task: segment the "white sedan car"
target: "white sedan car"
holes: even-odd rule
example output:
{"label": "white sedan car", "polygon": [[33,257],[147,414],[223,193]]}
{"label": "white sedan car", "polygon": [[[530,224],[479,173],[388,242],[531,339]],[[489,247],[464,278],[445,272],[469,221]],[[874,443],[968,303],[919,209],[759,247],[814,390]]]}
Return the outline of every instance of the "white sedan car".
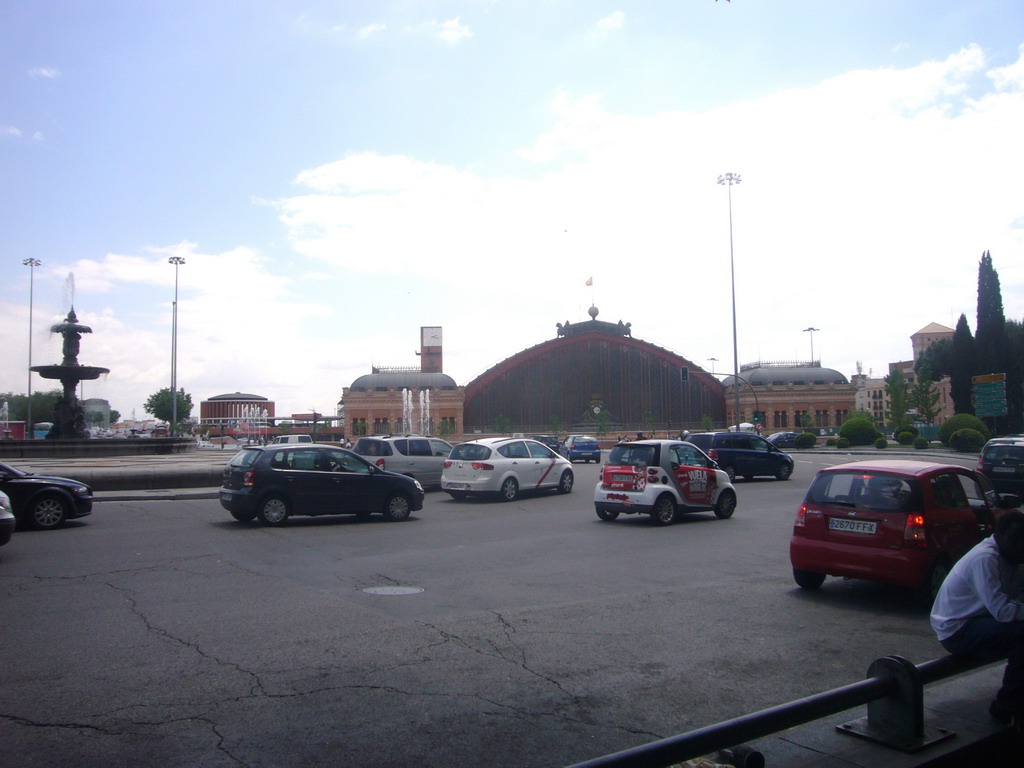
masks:
{"label": "white sedan car", "polygon": [[475,494],[497,494],[503,501],[514,501],[522,491],[553,490],[566,494],[572,492],[574,477],[571,462],[538,441],[520,438],[487,438],[455,445],[444,464],[441,480],[441,488],[457,500]]}

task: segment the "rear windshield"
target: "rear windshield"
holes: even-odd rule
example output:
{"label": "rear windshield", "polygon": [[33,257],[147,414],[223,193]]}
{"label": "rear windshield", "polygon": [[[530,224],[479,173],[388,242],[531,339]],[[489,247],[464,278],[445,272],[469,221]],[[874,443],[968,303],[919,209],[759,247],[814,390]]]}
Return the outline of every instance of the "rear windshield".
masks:
{"label": "rear windshield", "polygon": [[460,460],[477,461],[489,459],[492,450],[486,446],[477,444],[462,444],[454,447],[449,456],[449,460]]}
{"label": "rear windshield", "polygon": [[361,455],[366,456],[381,457],[392,456],[393,452],[390,445],[386,441],[362,438],[357,441],[353,451]]}
{"label": "rear windshield", "polygon": [[248,467],[252,466],[263,452],[262,450],[243,449],[236,454],[229,462],[229,466],[236,467]]}
{"label": "rear windshield", "polygon": [[580,437],[578,438],[574,438],[572,442],[577,445],[587,445],[596,444],[597,442],[595,438],[587,437]]}
{"label": "rear windshield", "polygon": [[916,481],[892,475],[857,472],[823,472],[816,477],[807,493],[806,502],[818,506],[835,506],[862,509],[869,509],[880,512],[905,512],[917,506],[920,494]]}
{"label": "rear windshield", "polygon": [[620,444],[612,448],[607,463],[611,465],[651,466],[656,463],[656,447],[652,445],[638,445]]}
{"label": "rear windshield", "polygon": [[986,449],[984,456],[984,461],[991,462],[1024,463],[1024,445],[1014,445],[1010,444],[1000,445],[996,444]]}
{"label": "rear windshield", "polygon": [[686,438],[686,442],[690,442],[707,452],[711,447],[713,436],[709,434],[698,434],[696,435],[690,435]]}

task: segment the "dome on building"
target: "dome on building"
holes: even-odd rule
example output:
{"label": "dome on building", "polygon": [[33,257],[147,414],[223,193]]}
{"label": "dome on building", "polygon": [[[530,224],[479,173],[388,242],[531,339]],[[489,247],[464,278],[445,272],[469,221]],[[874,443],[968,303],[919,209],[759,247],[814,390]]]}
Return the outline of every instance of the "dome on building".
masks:
{"label": "dome on building", "polygon": [[259,395],[236,392],[235,393],[216,395],[207,399],[207,401],[244,401],[265,402],[269,399]]}
{"label": "dome on building", "polygon": [[[773,385],[777,386],[794,385],[815,385],[838,384],[846,385],[850,383],[843,374],[833,369],[806,365],[760,365],[741,368],[740,378],[752,385],[760,386]],[[734,376],[725,376],[722,383],[727,387],[732,387]]]}
{"label": "dome on building", "polygon": [[385,371],[362,375],[353,381],[349,389],[353,391],[385,391],[391,389],[449,389],[453,390],[457,388],[455,381],[446,374],[410,370],[408,371]]}

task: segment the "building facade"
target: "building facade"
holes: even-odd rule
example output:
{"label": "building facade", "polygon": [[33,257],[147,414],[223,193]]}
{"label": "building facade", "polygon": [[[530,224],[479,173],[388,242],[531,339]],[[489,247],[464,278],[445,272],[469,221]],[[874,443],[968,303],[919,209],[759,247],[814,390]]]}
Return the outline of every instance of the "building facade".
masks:
{"label": "building facade", "polygon": [[758,362],[741,365],[739,380],[739,416],[735,414],[735,396],[736,376],[725,377],[727,424],[747,423],[756,425],[767,434],[782,431],[795,431],[814,428],[825,434],[831,434],[856,411],[856,388],[841,372],[809,362],[792,361],[780,362]]}

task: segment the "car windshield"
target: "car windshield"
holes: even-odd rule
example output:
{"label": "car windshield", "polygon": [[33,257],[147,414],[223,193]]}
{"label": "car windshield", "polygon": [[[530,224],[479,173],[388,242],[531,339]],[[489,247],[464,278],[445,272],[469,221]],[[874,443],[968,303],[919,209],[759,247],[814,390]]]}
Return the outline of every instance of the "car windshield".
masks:
{"label": "car windshield", "polygon": [[640,445],[620,444],[612,448],[607,463],[613,465],[649,466],[655,463],[656,448],[652,445]]}
{"label": "car windshield", "polygon": [[806,501],[817,506],[837,506],[862,509],[869,509],[880,512],[906,512],[916,496],[917,482],[906,478],[890,475],[851,471],[847,472],[824,472],[818,475],[808,491]]}
{"label": "car windshield", "polygon": [[489,459],[492,450],[486,446],[472,443],[454,446],[449,456],[449,460],[460,460],[477,461]]}

